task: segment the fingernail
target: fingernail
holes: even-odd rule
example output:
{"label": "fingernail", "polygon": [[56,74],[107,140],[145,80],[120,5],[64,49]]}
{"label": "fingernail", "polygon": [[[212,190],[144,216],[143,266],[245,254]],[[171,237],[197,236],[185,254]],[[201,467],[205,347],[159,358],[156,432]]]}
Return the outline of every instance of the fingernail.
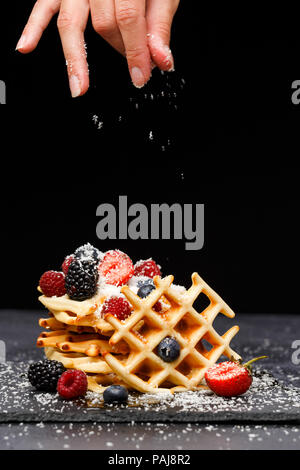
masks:
{"label": "fingernail", "polygon": [[163,48],[163,49],[165,53],[166,57],[164,60],[165,63],[168,68],[168,72],[175,71],[174,65],[174,61],[173,56],[171,50],[168,45],[164,45]]}
{"label": "fingernail", "polygon": [[80,82],[77,76],[75,75],[71,75],[69,79],[69,84],[72,97],[74,98],[78,97],[81,93],[81,89]]}
{"label": "fingernail", "polygon": [[137,67],[133,67],[131,70],[131,78],[133,83],[136,88],[142,88],[145,84],[145,80],[142,71]]}
{"label": "fingernail", "polygon": [[16,50],[24,48],[26,44],[27,40],[26,36],[24,35],[22,35],[17,44],[16,49]]}

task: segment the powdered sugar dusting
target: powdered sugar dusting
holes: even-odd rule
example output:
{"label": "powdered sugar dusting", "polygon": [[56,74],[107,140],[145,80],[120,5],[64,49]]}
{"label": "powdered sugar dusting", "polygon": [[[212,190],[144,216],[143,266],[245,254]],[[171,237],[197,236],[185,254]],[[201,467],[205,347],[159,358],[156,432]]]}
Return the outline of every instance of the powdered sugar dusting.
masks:
{"label": "powdered sugar dusting", "polygon": [[139,275],[141,276],[134,276],[129,280],[128,285],[131,290],[136,294],[139,288],[143,282],[145,282],[149,281],[149,278],[145,276]]}
{"label": "powdered sugar dusting", "polygon": [[107,298],[114,296],[117,297],[121,297],[125,298],[125,297],[121,292],[121,287],[116,286],[102,282],[100,286],[99,287],[99,294],[100,296],[104,296]]}
{"label": "powdered sugar dusting", "polygon": [[79,247],[75,252],[75,254],[79,252],[80,252],[80,260],[83,261],[91,261],[95,260],[94,255],[97,254],[99,261],[102,260],[102,259],[104,255],[101,251],[94,247],[93,247],[89,242]]}
{"label": "powdered sugar dusting", "polygon": [[[274,378],[271,374],[264,370],[257,370],[253,378],[253,382],[248,392],[238,397],[226,398],[215,395],[211,390],[204,388],[197,391],[188,391],[172,394],[168,391],[161,391],[157,394],[149,393],[137,395],[138,394],[129,394],[129,405],[133,405],[142,410],[151,410],[157,412],[161,412],[173,409],[178,413],[184,414],[189,413],[202,413],[210,420],[214,420],[221,416],[232,414],[233,419],[236,414],[244,413],[247,417],[251,416],[251,412],[258,415],[265,410],[267,413],[278,417],[293,409],[296,414],[300,406],[300,389],[292,387],[285,386]],[[103,401],[102,396],[92,392],[88,392],[88,396],[94,405],[100,405]]]}
{"label": "powdered sugar dusting", "polygon": [[184,286],[180,285],[172,284],[171,287],[172,290],[177,291],[175,292],[182,295],[186,292],[186,288]]}
{"label": "powdered sugar dusting", "polygon": [[135,268],[137,268],[144,264],[145,262],[152,261],[152,258],[151,257],[145,260],[142,260],[142,259],[136,262],[135,264]]}
{"label": "powdered sugar dusting", "polygon": [[[253,383],[248,392],[238,397],[228,398],[220,397],[205,389],[171,394],[167,391],[156,394],[142,394],[130,392],[128,406],[103,405],[103,395],[88,391],[85,398],[74,401],[66,401],[60,398],[57,393],[44,393],[34,391],[27,379],[26,374],[28,362],[0,364],[0,421],[9,421],[13,418],[20,421],[75,421],[100,421],[115,420],[124,422],[133,416],[140,421],[215,421],[225,419],[258,421],[263,420],[274,421],[291,419],[295,420],[299,418],[300,404],[300,389],[282,382],[277,379],[266,370],[262,369],[257,369],[254,374]],[[120,409],[120,414],[116,413],[116,409]],[[101,409],[106,410],[102,414]],[[110,410],[114,412],[111,416]]]}

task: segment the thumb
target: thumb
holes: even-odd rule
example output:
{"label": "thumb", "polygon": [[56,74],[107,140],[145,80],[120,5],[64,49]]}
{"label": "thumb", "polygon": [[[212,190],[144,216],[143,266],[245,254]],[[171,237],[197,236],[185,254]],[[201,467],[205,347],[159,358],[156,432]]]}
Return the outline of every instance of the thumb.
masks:
{"label": "thumb", "polygon": [[168,71],[174,71],[174,61],[172,53],[169,46],[170,40],[172,21],[177,8],[179,1],[169,0],[151,0],[147,6],[146,18],[147,20],[148,44],[152,59],[152,60],[161,70]]}

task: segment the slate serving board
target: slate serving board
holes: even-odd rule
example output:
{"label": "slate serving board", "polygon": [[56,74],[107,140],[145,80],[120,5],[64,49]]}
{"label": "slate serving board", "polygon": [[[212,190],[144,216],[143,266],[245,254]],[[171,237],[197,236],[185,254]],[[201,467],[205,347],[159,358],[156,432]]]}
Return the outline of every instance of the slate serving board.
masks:
{"label": "slate serving board", "polygon": [[[300,365],[293,364],[291,360],[293,340],[300,338],[299,321],[296,315],[243,315],[237,316],[235,323],[240,325],[241,330],[234,340],[234,349],[238,351],[245,360],[257,356],[267,354],[270,358],[255,367],[254,379],[250,390],[244,396],[229,399],[218,397],[209,391],[176,393],[173,399],[162,396],[157,397],[141,395],[130,395],[129,406],[104,406],[100,395],[89,394],[88,399],[81,399],[74,401],[64,401],[56,394],[50,394],[35,391],[28,382],[26,374],[29,363],[43,357],[42,351],[34,347],[36,337],[40,330],[36,324],[41,312],[1,311],[0,317],[1,325],[1,339],[5,341],[7,349],[7,362],[0,365],[0,422],[152,422],[234,422],[238,423],[255,422],[300,422]],[[228,319],[221,319],[218,325],[218,331],[222,334],[219,328],[226,330],[226,326],[221,324]],[[16,336],[16,331],[23,332]]]}
{"label": "slate serving board", "polygon": [[131,394],[128,405],[104,405],[101,396],[92,393],[88,393],[88,399],[79,399],[72,401],[66,401],[62,399],[55,393],[36,392],[28,382],[24,370],[28,367],[28,363],[20,363],[8,363],[0,365],[0,422],[121,422],[269,422],[300,422],[300,389],[292,386],[283,384],[272,376],[269,372],[262,370],[256,372],[251,390],[241,397],[229,398],[218,397],[209,391],[193,392],[188,392],[177,394],[172,398],[166,395],[162,396]]}

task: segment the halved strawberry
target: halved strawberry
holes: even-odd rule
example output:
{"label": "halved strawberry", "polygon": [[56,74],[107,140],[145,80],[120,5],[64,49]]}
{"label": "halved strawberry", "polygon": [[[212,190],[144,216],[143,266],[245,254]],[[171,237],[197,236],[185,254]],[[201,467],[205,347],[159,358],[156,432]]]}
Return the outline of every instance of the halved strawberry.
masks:
{"label": "halved strawberry", "polygon": [[99,266],[99,271],[100,275],[104,277],[107,284],[118,286],[125,285],[134,274],[134,267],[132,262],[128,255],[118,250],[112,250],[107,252],[104,256],[102,261]]}

